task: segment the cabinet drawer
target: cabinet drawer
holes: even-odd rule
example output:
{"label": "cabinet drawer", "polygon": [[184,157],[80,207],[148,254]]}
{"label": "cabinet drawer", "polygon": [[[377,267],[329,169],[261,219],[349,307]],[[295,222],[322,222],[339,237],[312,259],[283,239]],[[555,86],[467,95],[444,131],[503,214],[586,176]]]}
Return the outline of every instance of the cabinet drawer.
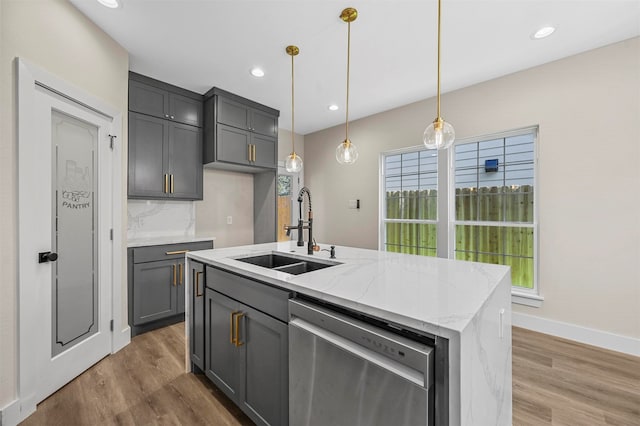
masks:
{"label": "cabinet drawer", "polygon": [[133,253],[133,264],[153,261],[164,260],[170,260],[184,258],[185,256],[184,250],[193,251],[211,249],[213,248],[213,241],[204,241],[200,242],[193,242],[174,244],[151,246],[141,247],[132,249]]}
{"label": "cabinet drawer", "polygon": [[258,310],[263,312],[284,322],[288,322],[288,302],[291,292],[275,288],[268,285],[215,268],[207,266],[206,271],[206,286]]}

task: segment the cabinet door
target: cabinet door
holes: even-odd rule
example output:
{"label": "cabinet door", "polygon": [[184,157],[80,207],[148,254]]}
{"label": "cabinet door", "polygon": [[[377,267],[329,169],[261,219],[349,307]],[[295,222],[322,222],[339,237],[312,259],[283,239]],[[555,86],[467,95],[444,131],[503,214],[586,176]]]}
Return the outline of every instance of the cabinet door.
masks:
{"label": "cabinet door", "polygon": [[191,334],[190,338],[191,354],[191,359],[192,363],[202,370],[205,371],[205,329],[204,325],[205,315],[205,289],[204,265],[191,260],[190,265],[189,278],[192,290],[190,296],[192,310],[190,320],[190,326]]}
{"label": "cabinet door", "polygon": [[252,109],[251,112],[251,130],[256,133],[267,136],[277,137],[278,117],[263,111]]}
{"label": "cabinet door", "polygon": [[166,147],[168,139],[168,123],[164,120],[137,113],[129,113],[128,166],[128,197],[144,197],[157,198],[166,196],[165,187],[164,171],[167,167],[166,158],[167,158]]}
{"label": "cabinet door", "polygon": [[205,375],[211,380],[233,401],[237,401],[238,390],[240,385],[239,360],[237,347],[230,341],[233,332],[232,323],[232,314],[238,311],[238,303],[231,299],[210,289],[206,289],[205,316],[206,331],[205,338],[205,354],[206,358]]}
{"label": "cabinet door", "polygon": [[169,128],[168,149],[168,160],[169,166],[167,171],[172,177],[173,184],[171,190],[171,197],[182,199],[202,199],[202,134],[200,128],[172,122],[168,124]]}
{"label": "cabinet door", "polygon": [[185,286],[185,275],[186,273],[185,268],[185,260],[177,261],[177,267],[178,269],[177,274],[176,295],[176,314],[184,314],[185,310],[185,299],[186,295]]}
{"label": "cabinet door", "polygon": [[288,424],[288,328],[286,324],[247,306],[240,305],[244,314],[239,331],[241,345],[241,381],[244,385],[241,390],[239,403],[243,406],[244,410],[257,424],[284,425]]}
{"label": "cabinet door", "polygon": [[251,136],[250,132],[221,124],[217,124],[217,142],[216,146],[217,156],[217,160],[221,161],[247,165],[249,164],[248,157],[249,142]]}
{"label": "cabinet door", "polygon": [[169,118],[174,121],[199,127],[202,125],[202,102],[188,97],[171,93],[169,95]]}
{"label": "cabinet door", "polygon": [[129,110],[161,118],[169,118],[169,93],[165,90],[161,89],[138,82],[129,80]]}
{"label": "cabinet door", "polygon": [[276,168],[276,139],[256,134],[252,134],[251,142],[255,147],[255,160],[252,164],[259,167]]}
{"label": "cabinet door", "polygon": [[177,314],[176,286],[178,285],[177,278],[177,262],[170,260],[159,261],[135,264],[134,265],[133,300],[133,324],[138,325]]}
{"label": "cabinet door", "polygon": [[250,109],[244,105],[234,101],[218,96],[217,99],[217,122],[243,130],[250,130]]}

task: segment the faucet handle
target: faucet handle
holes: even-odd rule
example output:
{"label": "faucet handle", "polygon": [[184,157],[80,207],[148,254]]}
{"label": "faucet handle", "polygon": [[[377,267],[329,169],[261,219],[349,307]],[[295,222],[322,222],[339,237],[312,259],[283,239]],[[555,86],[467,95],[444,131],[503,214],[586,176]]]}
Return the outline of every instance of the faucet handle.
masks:
{"label": "faucet handle", "polygon": [[313,240],[313,244],[312,242],[313,251],[320,251],[320,246],[316,244],[316,241],[314,237]]}

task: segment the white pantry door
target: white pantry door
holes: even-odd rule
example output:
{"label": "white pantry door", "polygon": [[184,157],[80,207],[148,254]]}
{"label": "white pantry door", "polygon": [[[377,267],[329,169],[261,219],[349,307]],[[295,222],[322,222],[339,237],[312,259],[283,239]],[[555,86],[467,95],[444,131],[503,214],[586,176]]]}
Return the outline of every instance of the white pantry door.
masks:
{"label": "white pantry door", "polygon": [[43,87],[36,86],[32,114],[32,147],[20,147],[20,156],[30,155],[20,160],[20,252],[27,264],[21,271],[22,297],[26,296],[33,323],[30,336],[22,336],[33,351],[33,365],[26,367],[36,370],[37,379],[30,396],[37,404],[111,352],[112,333],[110,329],[112,298],[111,292],[112,252],[109,232],[112,226],[111,150],[109,146],[112,120],[88,108]]}

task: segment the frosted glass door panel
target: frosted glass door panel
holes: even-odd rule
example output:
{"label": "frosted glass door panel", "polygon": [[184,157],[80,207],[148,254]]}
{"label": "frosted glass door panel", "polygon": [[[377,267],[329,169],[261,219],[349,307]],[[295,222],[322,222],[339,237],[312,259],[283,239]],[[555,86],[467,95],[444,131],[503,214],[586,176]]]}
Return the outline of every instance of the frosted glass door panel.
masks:
{"label": "frosted glass door panel", "polygon": [[52,356],[59,354],[96,333],[98,329],[98,251],[96,231],[98,218],[97,193],[97,155],[98,127],[53,110],[52,115],[53,166],[53,251],[58,254],[58,259],[52,265]]}

